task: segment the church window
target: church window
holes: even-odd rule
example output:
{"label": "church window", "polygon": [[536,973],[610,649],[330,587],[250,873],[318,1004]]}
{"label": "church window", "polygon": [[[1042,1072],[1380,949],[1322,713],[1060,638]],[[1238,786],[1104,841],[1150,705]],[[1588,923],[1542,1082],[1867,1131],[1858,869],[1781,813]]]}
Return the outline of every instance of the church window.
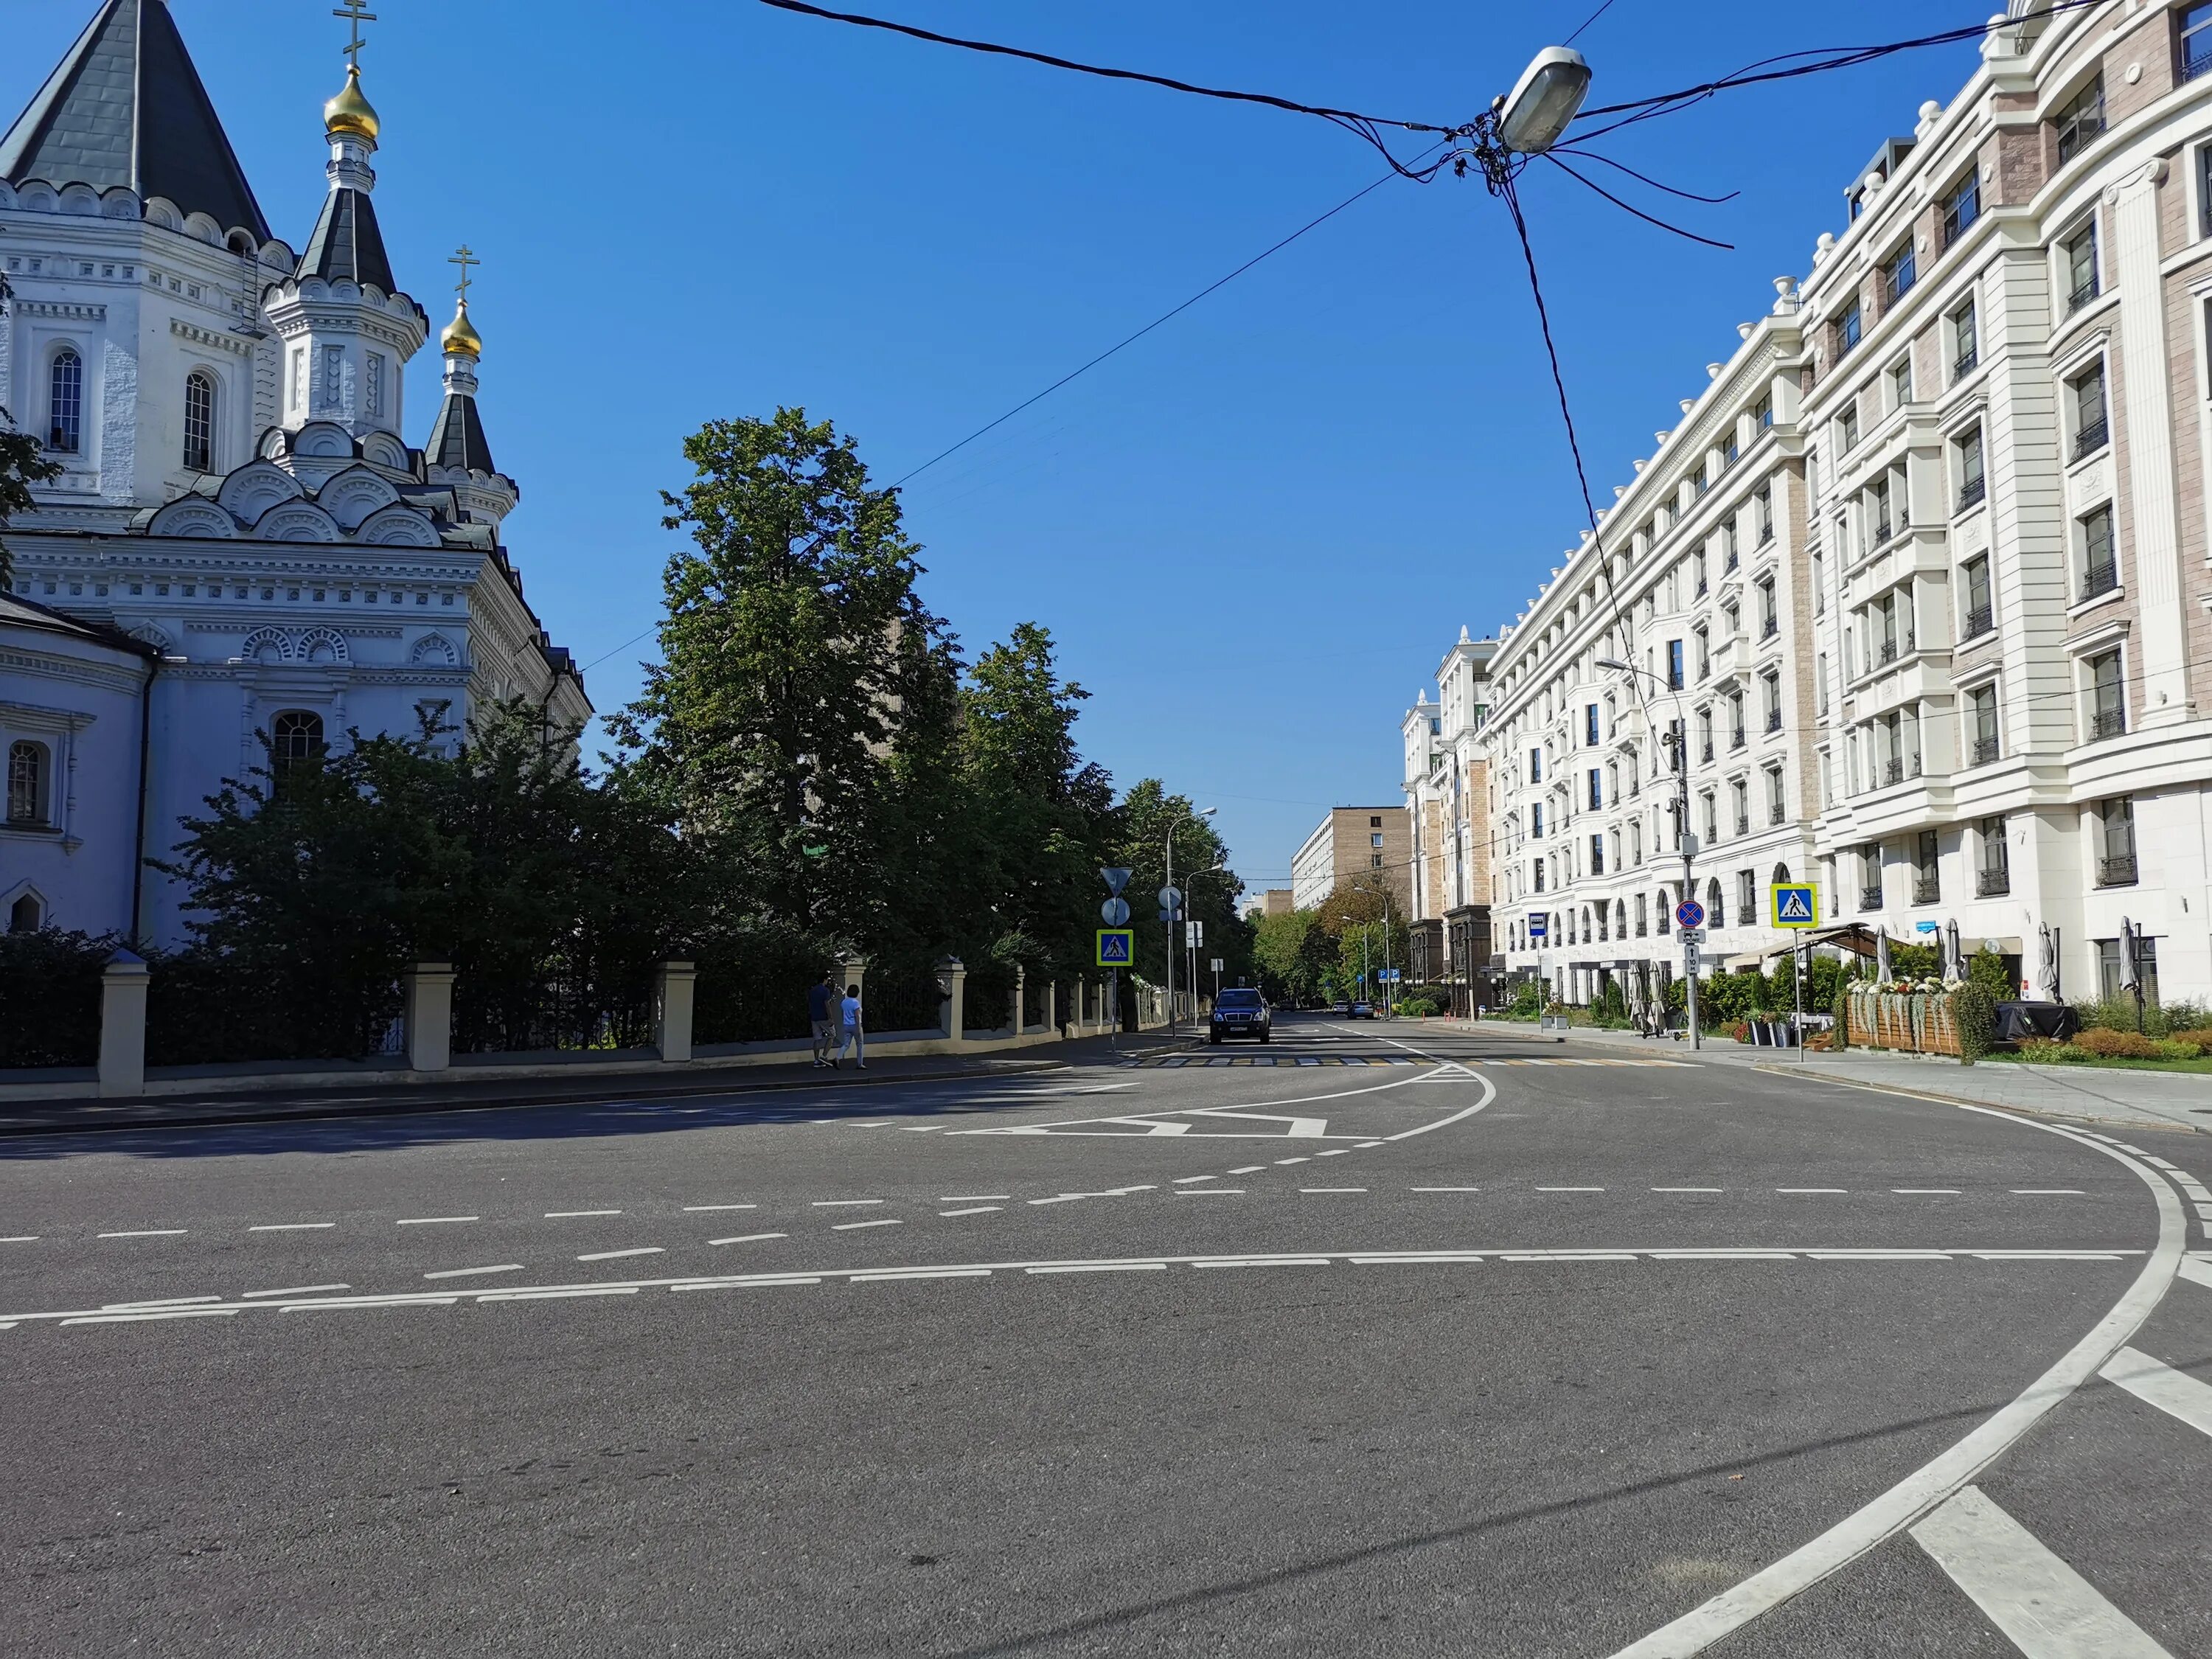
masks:
{"label": "church window", "polygon": [[380,416],[382,413],[383,359],[379,353],[367,353],[364,396],[366,412],[372,416]]}
{"label": "church window", "polygon": [[7,823],[15,825],[43,826],[47,823],[49,757],[44,745],[29,740],[18,740],[10,745],[8,754],[7,779]]}
{"label": "church window", "polygon": [[43,919],[40,901],[33,895],[27,893],[16,898],[10,908],[8,931],[11,933],[30,933],[39,930]]}
{"label": "church window", "polygon": [[211,471],[216,387],[213,376],[204,370],[196,370],[188,375],[185,383],[183,465],[188,469],[201,471]]}
{"label": "church window", "polygon": [[271,767],[280,787],[288,774],[298,769],[319,765],[325,750],[323,719],[313,711],[287,710],[277,713],[273,724],[270,742]]}
{"label": "church window", "polygon": [[57,453],[76,453],[82,447],[82,361],[76,350],[65,348],[54,356],[50,371],[47,448]]}

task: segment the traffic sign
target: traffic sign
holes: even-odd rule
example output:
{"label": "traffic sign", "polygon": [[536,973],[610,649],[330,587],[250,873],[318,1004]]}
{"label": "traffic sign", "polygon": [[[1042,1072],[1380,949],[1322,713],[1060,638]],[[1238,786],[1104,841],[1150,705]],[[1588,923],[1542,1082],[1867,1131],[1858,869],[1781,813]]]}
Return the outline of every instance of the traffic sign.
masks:
{"label": "traffic sign", "polygon": [[1809,928],[1817,926],[1818,908],[1816,884],[1808,883],[1776,883],[1770,887],[1771,925],[1779,927]]}
{"label": "traffic sign", "polygon": [[1674,914],[1677,923],[1683,928],[1694,929],[1702,927],[1705,920],[1705,911],[1704,906],[1693,898],[1685,898],[1677,905]]}
{"label": "traffic sign", "polygon": [[1681,943],[1686,945],[1701,945],[1705,941],[1705,932],[1701,928],[1685,928],[1680,930],[1679,936]]}
{"label": "traffic sign", "polygon": [[1106,967],[1127,967],[1133,965],[1133,932],[1125,928],[1102,928],[1097,932],[1096,965]]}
{"label": "traffic sign", "polygon": [[1127,924],[1130,917],[1130,907],[1125,899],[1116,896],[1105,901],[1100,907],[1101,918],[1109,927],[1120,927]]}
{"label": "traffic sign", "polygon": [[1534,941],[1547,939],[1548,932],[1548,918],[1547,913],[1534,913],[1528,919],[1528,937]]}
{"label": "traffic sign", "polygon": [[1191,920],[1185,922],[1187,947],[1194,950],[1203,945],[1203,921]]}
{"label": "traffic sign", "polygon": [[1170,923],[1182,919],[1182,912],[1178,909],[1170,909],[1164,908],[1158,912],[1157,920],[1162,923]]}
{"label": "traffic sign", "polygon": [[1686,947],[1686,972],[1691,976],[1697,976],[1701,966],[1700,952],[1698,945],[1693,943]]}
{"label": "traffic sign", "polygon": [[1103,867],[1099,872],[1110,893],[1118,897],[1134,872],[1129,867]]}
{"label": "traffic sign", "polygon": [[1219,958],[1212,958],[1212,971],[1218,975],[1224,970],[1224,960]]}
{"label": "traffic sign", "polygon": [[1158,891],[1158,901],[1162,908],[1171,909],[1180,905],[1183,897],[1181,890],[1171,885],[1166,885]]}

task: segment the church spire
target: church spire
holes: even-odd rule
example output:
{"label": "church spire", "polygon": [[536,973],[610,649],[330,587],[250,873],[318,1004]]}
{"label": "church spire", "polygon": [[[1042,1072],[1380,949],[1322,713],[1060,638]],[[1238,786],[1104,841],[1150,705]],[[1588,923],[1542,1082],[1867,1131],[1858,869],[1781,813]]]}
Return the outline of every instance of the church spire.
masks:
{"label": "church spire", "polygon": [[468,312],[467,290],[473,284],[469,268],[483,263],[465,243],[448,261],[459,268],[455,316],[440,337],[444,362],[444,398],[425,447],[425,459],[431,480],[451,486],[467,520],[497,526],[520,499],[514,482],[498,472],[490,453],[476,400],[483,340]]}

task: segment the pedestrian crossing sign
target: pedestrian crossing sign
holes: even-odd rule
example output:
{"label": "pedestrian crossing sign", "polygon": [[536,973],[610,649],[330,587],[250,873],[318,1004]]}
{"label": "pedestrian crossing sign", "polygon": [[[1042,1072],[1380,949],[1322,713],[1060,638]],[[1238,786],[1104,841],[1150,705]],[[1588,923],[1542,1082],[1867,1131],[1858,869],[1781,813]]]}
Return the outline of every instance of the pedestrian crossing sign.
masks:
{"label": "pedestrian crossing sign", "polygon": [[1771,885],[1771,926],[1788,928],[1809,928],[1816,926],[1818,915],[1817,884],[1813,883],[1777,883]]}
{"label": "pedestrian crossing sign", "polygon": [[1127,928],[1103,928],[1097,930],[1096,965],[1105,967],[1128,967],[1133,964],[1133,931]]}

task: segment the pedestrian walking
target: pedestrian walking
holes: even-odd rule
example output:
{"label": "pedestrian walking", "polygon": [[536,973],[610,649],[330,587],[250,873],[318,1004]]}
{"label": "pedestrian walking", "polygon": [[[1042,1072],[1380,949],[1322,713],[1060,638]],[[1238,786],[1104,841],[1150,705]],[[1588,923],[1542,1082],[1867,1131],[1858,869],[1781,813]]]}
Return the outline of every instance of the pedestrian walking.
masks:
{"label": "pedestrian walking", "polygon": [[866,1069],[865,1056],[865,1030],[859,984],[849,984],[840,1006],[841,1042],[831,1061],[833,1069],[838,1066],[847,1049],[853,1050],[858,1069]]}
{"label": "pedestrian walking", "polygon": [[820,981],[809,988],[807,995],[812,1042],[812,1063],[816,1068],[830,1068],[836,1038],[836,995],[834,971],[825,971]]}

